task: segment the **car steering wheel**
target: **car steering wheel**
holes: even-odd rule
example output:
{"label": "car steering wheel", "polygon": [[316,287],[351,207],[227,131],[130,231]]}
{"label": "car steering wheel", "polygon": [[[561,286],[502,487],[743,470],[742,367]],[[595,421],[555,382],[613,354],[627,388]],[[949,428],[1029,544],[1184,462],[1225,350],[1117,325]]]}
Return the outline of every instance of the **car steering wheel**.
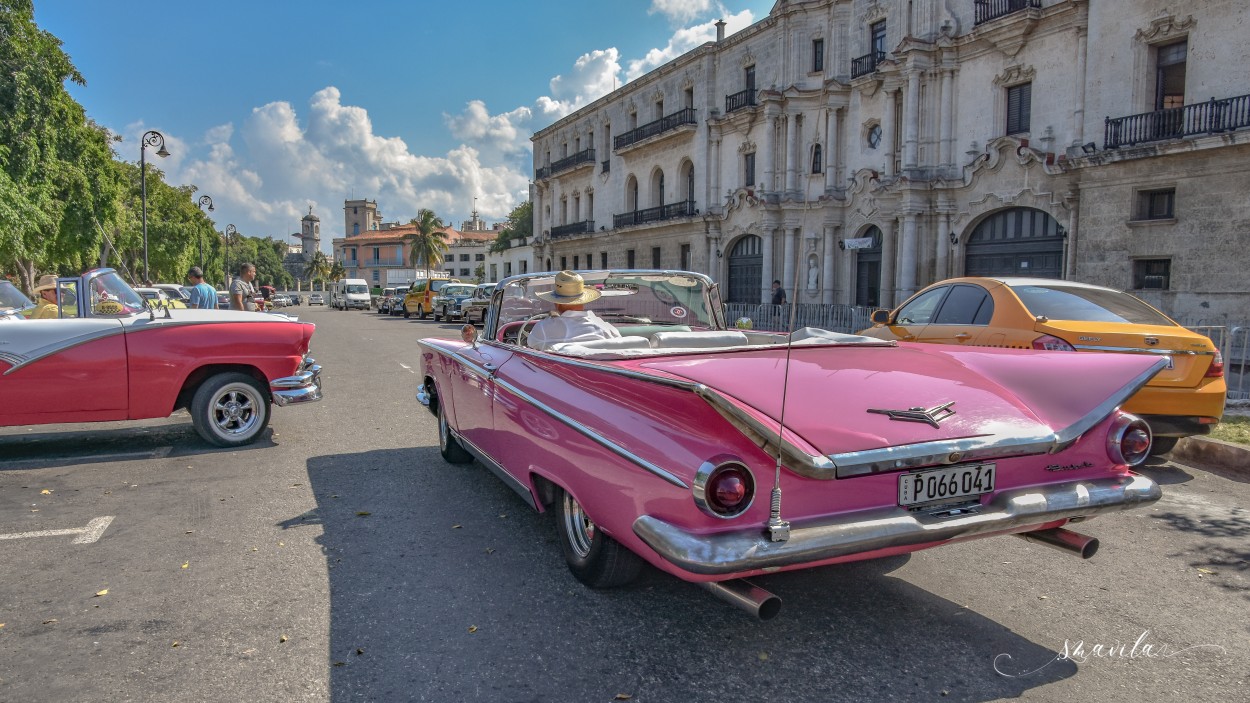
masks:
{"label": "car steering wheel", "polygon": [[517,334],[517,346],[526,347],[529,333],[538,322],[550,315],[550,313],[544,312],[532,316],[522,324]]}

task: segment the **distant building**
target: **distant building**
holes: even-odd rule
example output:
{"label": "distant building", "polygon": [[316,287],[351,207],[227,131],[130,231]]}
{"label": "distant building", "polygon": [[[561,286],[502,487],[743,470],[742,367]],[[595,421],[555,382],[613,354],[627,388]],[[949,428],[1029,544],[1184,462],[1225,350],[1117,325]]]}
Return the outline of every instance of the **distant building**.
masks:
{"label": "distant building", "polygon": [[300,245],[288,245],[288,249],[283,261],[283,268],[297,280],[305,281],[305,270],[314,253],[320,249],[320,219],[312,213],[311,205],[308,214],[301,219],[301,231],[290,235],[300,239]]}

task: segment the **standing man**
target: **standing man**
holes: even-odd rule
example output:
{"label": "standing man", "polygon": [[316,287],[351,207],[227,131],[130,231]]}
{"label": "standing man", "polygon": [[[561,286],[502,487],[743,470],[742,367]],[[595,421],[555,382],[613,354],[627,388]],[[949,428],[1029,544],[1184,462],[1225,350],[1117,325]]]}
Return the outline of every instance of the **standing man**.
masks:
{"label": "standing man", "polygon": [[189,299],[189,307],[196,309],[217,309],[217,297],[216,290],[205,282],[202,270],[197,266],[192,266],[187,273],[187,278],[190,284],[188,289]]}
{"label": "standing man", "polygon": [[256,267],[250,263],[242,263],[238,270],[238,276],[231,286],[230,291],[230,306],[231,310],[250,311],[257,311],[254,300],[255,290],[251,282],[256,278]]}
{"label": "standing man", "polygon": [[786,294],[779,280],[774,280],[772,284],[772,295],[771,304],[776,305],[783,305],[787,303],[787,299]]}

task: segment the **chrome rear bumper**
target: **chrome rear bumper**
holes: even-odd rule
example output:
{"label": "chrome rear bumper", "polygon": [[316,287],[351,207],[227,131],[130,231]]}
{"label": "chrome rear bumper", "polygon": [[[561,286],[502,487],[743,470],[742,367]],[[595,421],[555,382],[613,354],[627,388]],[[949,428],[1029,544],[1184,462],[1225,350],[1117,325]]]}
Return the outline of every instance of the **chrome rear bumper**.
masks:
{"label": "chrome rear bumper", "polygon": [[669,563],[693,574],[724,575],[810,563],[896,547],[919,546],[992,533],[1018,530],[1057,520],[1086,517],[1148,505],[1161,498],[1161,488],[1149,478],[1134,474],[1126,477],[1061,483],[1002,492],[976,513],[940,518],[896,508],[863,511],[793,523],[789,540],[780,543],[767,540],[762,523],[746,529],[702,535],[691,533],[648,514],[635,519],[632,531]]}
{"label": "chrome rear bumper", "polygon": [[317,401],[322,399],[322,394],[320,376],[321,367],[315,363],[312,358],[306,357],[296,375],[275,379],[270,382],[271,392],[275,405],[282,407],[290,405]]}

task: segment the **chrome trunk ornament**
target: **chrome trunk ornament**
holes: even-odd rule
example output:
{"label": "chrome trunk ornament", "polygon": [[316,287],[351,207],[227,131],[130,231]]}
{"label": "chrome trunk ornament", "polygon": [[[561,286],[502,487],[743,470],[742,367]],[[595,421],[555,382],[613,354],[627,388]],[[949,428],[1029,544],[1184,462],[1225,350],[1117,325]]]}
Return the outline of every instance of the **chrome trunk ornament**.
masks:
{"label": "chrome trunk ornament", "polygon": [[906,410],[868,409],[866,412],[886,415],[892,420],[916,422],[920,422],[928,424],[934,428],[938,428],[940,422],[955,414],[955,411],[948,409],[955,403],[953,401],[926,409],[922,407],[913,407]]}

